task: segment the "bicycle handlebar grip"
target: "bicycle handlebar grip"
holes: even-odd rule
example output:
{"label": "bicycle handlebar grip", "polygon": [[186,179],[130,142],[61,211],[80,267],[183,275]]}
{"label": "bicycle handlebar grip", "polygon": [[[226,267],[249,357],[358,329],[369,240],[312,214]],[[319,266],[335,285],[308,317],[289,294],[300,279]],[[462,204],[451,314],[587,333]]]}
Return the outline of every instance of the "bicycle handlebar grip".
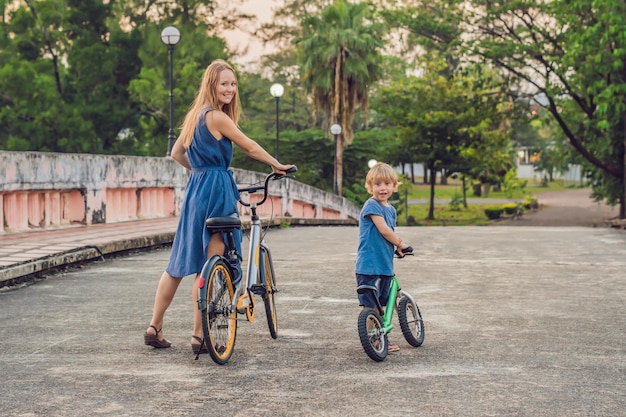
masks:
{"label": "bicycle handlebar grip", "polygon": [[297,166],[293,165],[295,166],[293,166],[285,171],[286,173],[285,175],[281,174],[274,173],[271,175],[273,179],[278,180],[276,179],[280,179],[291,173],[293,173],[297,171]]}
{"label": "bicycle handlebar grip", "polygon": [[[402,254],[407,255],[413,255],[413,250],[412,246],[408,246],[407,248],[402,249]],[[397,250],[396,249],[395,254],[399,257],[400,257],[401,253]]]}

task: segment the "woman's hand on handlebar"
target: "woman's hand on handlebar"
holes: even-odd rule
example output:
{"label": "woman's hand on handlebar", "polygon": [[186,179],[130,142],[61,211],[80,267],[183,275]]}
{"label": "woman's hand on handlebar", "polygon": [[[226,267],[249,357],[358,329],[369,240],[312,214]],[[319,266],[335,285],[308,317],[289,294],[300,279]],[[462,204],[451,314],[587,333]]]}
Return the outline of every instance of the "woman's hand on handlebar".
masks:
{"label": "woman's hand on handlebar", "polygon": [[295,169],[295,165],[291,164],[276,164],[278,165],[272,166],[273,173],[281,175],[285,175],[289,172],[295,172],[294,167]]}

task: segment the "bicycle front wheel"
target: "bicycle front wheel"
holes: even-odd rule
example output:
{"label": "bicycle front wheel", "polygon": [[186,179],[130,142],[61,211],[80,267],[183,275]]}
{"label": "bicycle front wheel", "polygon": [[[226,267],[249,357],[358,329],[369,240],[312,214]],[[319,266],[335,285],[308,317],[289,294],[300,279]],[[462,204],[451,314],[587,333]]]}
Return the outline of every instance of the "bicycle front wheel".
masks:
{"label": "bicycle front wheel", "polygon": [[260,262],[261,268],[258,270],[261,275],[261,281],[264,286],[264,290],[262,296],[264,302],[267,321],[270,334],[273,339],[277,339],[277,317],[275,301],[275,293],[278,292],[276,285],[276,280],[269,250],[262,245],[260,253]]}
{"label": "bicycle front wheel", "polygon": [[211,357],[215,362],[221,365],[225,364],[230,358],[233,352],[235,343],[237,327],[237,322],[236,318],[237,312],[233,305],[234,292],[230,270],[223,259],[219,259],[212,266],[207,277],[207,306],[202,315],[202,322],[205,340]]}
{"label": "bicycle front wheel", "polygon": [[424,323],[419,308],[409,297],[403,296],[400,300],[398,306],[398,319],[403,334],[407,342],[411,345],[415,347],[421,346],[424,340],[425,335],[424,330]]}
{"label": "bicycle front wheel", "polygon": [[384,360],[388,353],[388,335],[382,331],[383,326],[383,322],[379,314],[372,308],[365,308],[360,312],[358,319],[358,330],[360,341],[365,352],[369,357],[375,361],[379,362]]}

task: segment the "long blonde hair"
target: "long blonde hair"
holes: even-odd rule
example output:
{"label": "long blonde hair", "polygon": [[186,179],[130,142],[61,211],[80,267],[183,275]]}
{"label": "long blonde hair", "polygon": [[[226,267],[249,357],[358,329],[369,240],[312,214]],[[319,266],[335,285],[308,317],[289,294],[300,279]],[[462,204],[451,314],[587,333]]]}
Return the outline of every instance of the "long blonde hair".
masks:
{"label": "long blonde hair", "polygon": [[227,114],[237,126],[240,116],[240,104],[238,90],[235,90],[233,100],[228,104],[222,104],[217,97],[217,89],[221,72],[225,70],[231,70],[236,77],[236,71],[225,60],[217,59],[208,66],[205,71],[197,94],[186,115],[181,127],[180,139],[182,138],[184,147],[188,148],[192,141],[194,131],[197,125],[201,110],[206,107],[212,107],[217,110],[220,110]]}

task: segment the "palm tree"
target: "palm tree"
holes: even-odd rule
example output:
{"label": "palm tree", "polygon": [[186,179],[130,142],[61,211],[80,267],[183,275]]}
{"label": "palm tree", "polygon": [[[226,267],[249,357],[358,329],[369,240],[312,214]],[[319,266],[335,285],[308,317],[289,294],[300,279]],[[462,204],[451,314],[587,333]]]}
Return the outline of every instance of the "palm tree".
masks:
{"label": "palm tree", "polygon": [[331,124],[339,123],[342,127],[342,133],[337,136],[336,151],[336,173],[338,194],[342,195],[343,150],[346,145],[350,144],[353,136],[352,122],[357,108],[362,107],[367,118],[368,95],[371,85],[380,78],[382,57],[380,50],[383,45],[382,39],[384,28],[382,24],[374,22],[374,16],[367,3],[354,4],[344,0],[339,0],[323,9],[320,16],[308,16],[302,20],[302,37],[296,40],[298,47],[298,57],[304,84],[311,92],[315,109],[323,109],[327,131]]}

